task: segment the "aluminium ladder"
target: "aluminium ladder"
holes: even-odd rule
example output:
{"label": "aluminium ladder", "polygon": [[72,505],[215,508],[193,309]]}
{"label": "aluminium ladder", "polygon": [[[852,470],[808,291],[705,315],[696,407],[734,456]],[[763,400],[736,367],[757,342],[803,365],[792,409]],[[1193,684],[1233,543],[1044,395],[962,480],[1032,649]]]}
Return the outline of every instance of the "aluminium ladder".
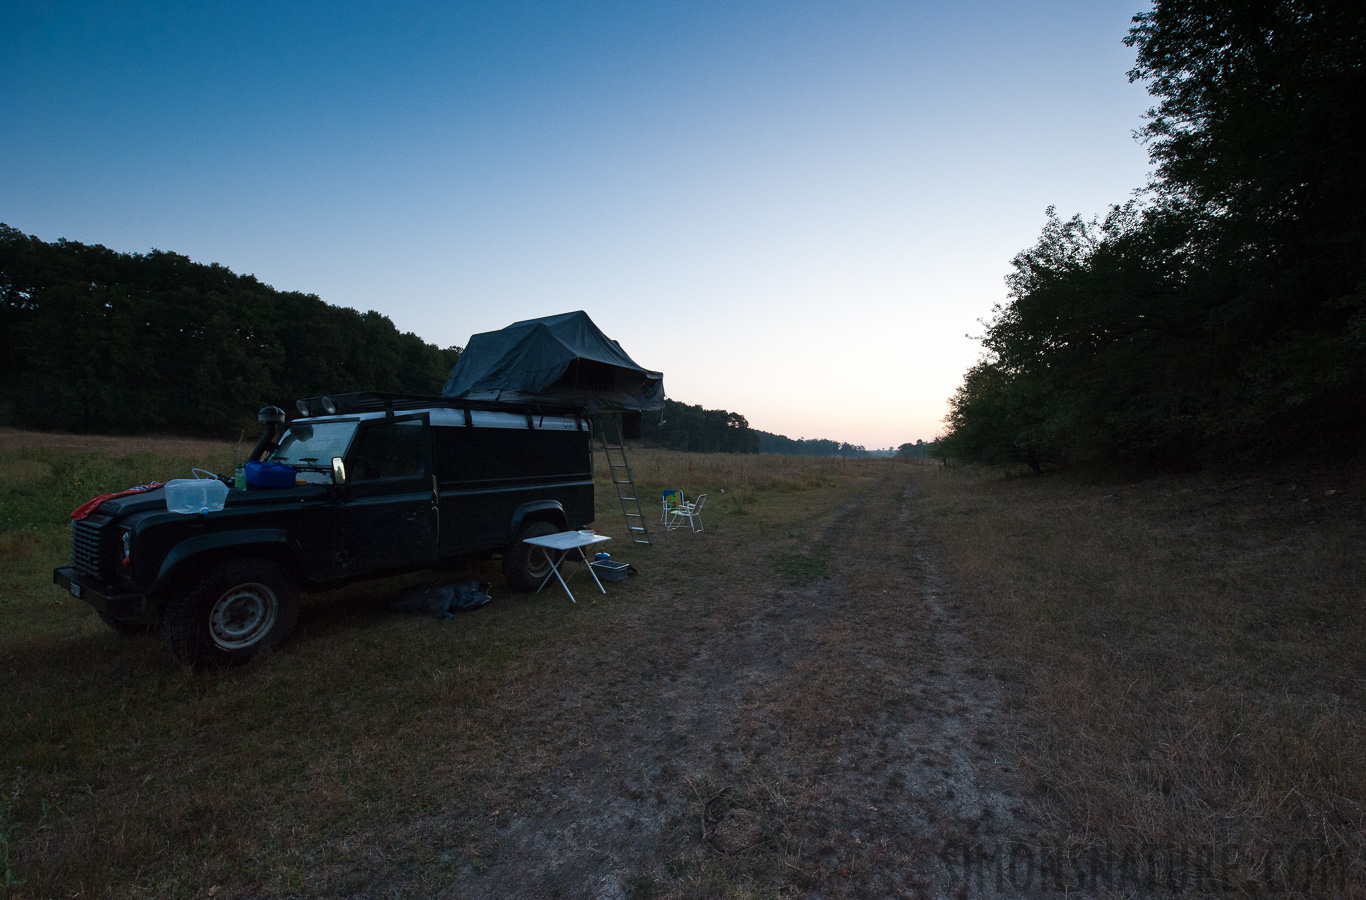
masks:
{"label": "aluminium ladder", "polygon": [[633,478],[626,456],[622,424],[620,414],[600,414],[593,417],[596,431],[601,441],[602,451],[624,515],[629,534],[634,543],[650,545],[651,542]]}

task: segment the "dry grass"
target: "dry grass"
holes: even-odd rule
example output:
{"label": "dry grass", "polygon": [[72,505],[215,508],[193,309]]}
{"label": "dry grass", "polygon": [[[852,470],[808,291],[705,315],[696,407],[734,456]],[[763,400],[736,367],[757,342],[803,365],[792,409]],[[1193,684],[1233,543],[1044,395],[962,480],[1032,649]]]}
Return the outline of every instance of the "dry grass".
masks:
{"label": "dry grass", "polygon": [[[232,896],[582,896],[611,882],[636,897],[888,896],[942,892],[918,874],[946,840],[986,836],[1023,841],[1052,837],[1070,847],[1214,844],[1239,851],[1247,884],[1275,884],[1258,866],[1263,849],[1310,840],[1360,864],[1363,790],[1362,485],[1359,481],[1170,480],[1115,486],[1049,477],[1011,480],[890,462],[632,453],[632,463],[652,521],[663,489],[709,494],[705,532],[657,533],[652,547],[630,545],[613,491],[599,478],[597,529],[617,539],[606,547],[643,573],[599,595],[580,572],[576,606],[559,595],[509,596],[493,563],[456,573],[495,582],[495,604],[445,623],[386,610],[397,587],[433,578],[429,572],[307,599],[296,636],[276,655],[230,673],[189,673],[174,665],[156,637],[122,639],[50,584],[50,569],[67,558],[66,511],[95,492],[232,464],[232,447],[163,448],[164,456],[112,440],[99,452],[6,444],[0,453],[0,865],[0,898]],[[1028,772],[1048,819],[1046,835],[1002,833],[1012,819],[986,787],[1014,770]],[[918,601],[939,591],[990,656],[954,655],[945,620]],[[991,704],[998,680],[1032,726],[1003,741],[982,722],[1011,717]]]}
{"label": "dry grass", "polygon": [[238,455],[245,455],[244,449],[255,442],[256,435],[243,434],[236,443],[192,438],[143,436],[137,437],[109,436],[26,431],[7,427],[0,427],[0,451],[23,450],[49,450],[88,453],[112,454],[120,457],[136,453],[154,454],[160,456],[210,458],[233,452],[234,448],[240,448]]}
{"label": "dry grass", "polygon": [[1230,882],[1265,885],[1303,878],[1308,862],[1361,883],[1365,826],[1366,620],[1365,482],[1357,472],[1166,478],[1134,483],[1090,483],[1085,477],[1001,478],[999,474],[932,471],[920,484],[917,510],[952,588],[1028,710],[1036,737],[1020,750],[1039,787],[1056,799],[1054,828],[1059,840],[1071,847],[1223,848],[1237,857]]}
{"label": "dry grass", "polygon": [[428,572],[306,599],[297,634],[278,655],[227,673],[188,673],[174,664],[156,637],[125,639],[107,630],[88,608],[50,585],[50,570],[68,557],[66,512],[93,493],[185,474],[191,464],[223,470],[232,464],[231,448],[168,446],[159,458],[141,442],[85,441],[73,452],[41,435],[0,448],[0,515],[4,587],[0,607],[0,859],[4,864],[0,897],[101,896],[198,897],[217,886],[228,896],[429,894],[464,873],[485,871],[497,858],[496,826],[537,803],[534,786],[590,766],[603,723],[638,703],[642,684],[685,665],[690,651],[675,636],[690,620],[735,613],[724,599],[746,581],[767,583],[781,577],[751,553],[756,533],[777,553],[798,553],[851,489],[874,478],[877,469],[818,460],[783,462],[752,487],[759,461],[646,452],[633,456],[646,498],[669,485],[710,494],[703,533],[658,533],[653,547],[631,546],[612,490],[598,485],[599,530],[618,538],[609,548],[645,573],[598,596],[580,573],[576,607],[559,595],[509,596],[494,563],[473,564],[457,574],[494,581],[497,603],[449,622],[390,613],[385,605],[398,587],[434,577]]}

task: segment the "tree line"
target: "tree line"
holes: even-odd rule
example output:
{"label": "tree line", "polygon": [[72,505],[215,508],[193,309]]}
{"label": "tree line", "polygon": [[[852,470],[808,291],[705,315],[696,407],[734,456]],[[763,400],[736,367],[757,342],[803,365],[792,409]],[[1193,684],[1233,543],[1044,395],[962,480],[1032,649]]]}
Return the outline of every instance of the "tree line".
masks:
{"label": "tree line", "polygon": [[[461,351],[459,347],[439,348],[410,333],[401,333],[385,315],[329,305],[313,294],[281,291],[217,264],[200,264],[174,252],[126,253],[65,240],[49,243],[0,223],[0,420],[39,429],[122,434],[167,432],[231,438],[256,429],[255,412],[264,405],[290,405],[296,398],[366,390],[438,395]],[[642,439],[649,445],[694,452],[771,453],[823,456],[864,455],[864,448],[830,440],[795,440],[752,429],[742,414],[666,400],[664,412],[643,414]]]}
{"label": "tree line", "polygon": [[1037,244],[1014,257],[1007,300],[985,324],[984,353],[951,400],[944,450],[959,457],[1043,466],[1081,458],[1132,458],[1166,466],[1231,455],[1261,459],[1303,450],[1356,451],[1366,433],[1366,140],[1366,5],[1342,0],[1255,0],[1234,4],[1203,0],[1157,0],[1150,12],[1136,16],[1126,42],[1138,51],[1130,79],[1146,81],[1156,101],[1141,132],[1154,166],[1154,178],[1135,201],[1112,207],[1104,217],[1062,219],[1051,207]]}
{"label": "tree line", "polygon": [[641,441],[649,446],[696,452],[759,453],[759,433],[751,429],[744,415],[724,410],[709,410],[697,405],[690,405],[666,398],[664,410],[642,413]]}
{"label": "tree line", "polygon": [[155,250],[146,254],[130,254],[64,240],[48,243],[0,223],[0,399],[17,425],[44,429],[112,433],[172,432],[231,438],[256,427],[255,410],[266,405],[289,405],[297,398],[359,389],[438,394],[461,349],[439,348],[410,333],[401,333],[386,316],[329,305],[313,294],[281,291],[221,266],[196,263],[179,254]]}
{"label": "tree line", "polygon": [[943,454],[938,440],[927,442],[922,439],[918,439],[913,443],[904,443],[897,448],[896,457],[906,459],[930,459],[941,458]]}
{"label": "tree line", "polygon": [[827,439],[792,439],[785,436],[760,431],[759,436],[759,452],[787,455],[819,457],[845,457],[852,458],[870,455],[863,446]]}
{"label": "tree line", "polygon": [[875,455],[860,445],[825,439],[795,439],[751,428],[743,415],[725,410],[714,410],[666,399],[663,411],[643,413],[641,432],[641,441],[648,446],[695,452],[766,453],[786,455],[832,457],[837,456],[858,457]]}

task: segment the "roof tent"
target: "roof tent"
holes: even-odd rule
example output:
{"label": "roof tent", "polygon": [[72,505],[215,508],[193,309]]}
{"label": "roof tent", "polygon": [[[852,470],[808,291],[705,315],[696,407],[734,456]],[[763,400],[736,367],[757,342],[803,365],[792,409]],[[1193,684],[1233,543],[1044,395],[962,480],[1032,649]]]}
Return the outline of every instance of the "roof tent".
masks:
{"label": "roof tent", "polygon": [[665,400],[661,373],[644,369],[633,361],[615,340],[608,338],[582,310],[518,322],[500,330],[473,335],[442,390],[442,397],[516,404],[582,408],[591,414],[662,409]]}

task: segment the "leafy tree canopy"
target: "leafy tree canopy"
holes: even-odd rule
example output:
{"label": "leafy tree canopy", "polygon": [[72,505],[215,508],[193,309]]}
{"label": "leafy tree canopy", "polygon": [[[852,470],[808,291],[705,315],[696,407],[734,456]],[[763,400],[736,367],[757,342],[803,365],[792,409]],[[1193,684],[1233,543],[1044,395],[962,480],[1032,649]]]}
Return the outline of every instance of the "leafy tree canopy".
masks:
{"label": "leafy tree canopy", "polygon": [[649,445],[678,450],[702,452],[759,453],[758,433],[752,430],[744,416],[726,410],[707,410],[698,405],[689,405],[666,398],[664,409],[659,413],[645,413],[642,419],[641,440]]}
{"label": "leafy tree canopy", "polygon": [[1136,455],[1162,464],[1231,453],[1274,454],[1309,448],[1353,450],[1366,435],[1366,412],[1359,399],[1366,384],[1366,132],[1357,125],[1366,111],[1366,5],[1318,0],[1224,4],[1203,0],[1158,0],[1151,11],[1136,17],[1127,41],[1138,53],[1131,79],[1146,81],[1157,102],[1143,131],[1157,174],[1140,201],[1113,207],[1103,219],[1060,219],[1050,207],[1038,244],[1015,257],[1006,301],[986,324],[983,356],[951,400],[945,449],[958,456],[1041,465],[1073,458]]}
{"label": "leafy tree canopy", "polygon": [[327,305],[315,295],[280,291],[218,265],[201,265],[175,253],[126,254],[65,240],[50,244],[0,223],[0,399],[9,402],[14,420],[29,427],[112,433],[158,431],[236,437],[243,428],[256,429],[255,411],[264,405],[288,405],[298,397],[358,389],[437,394],[461,349],[430,346],[412,333],[400,333],[386,316]]}

